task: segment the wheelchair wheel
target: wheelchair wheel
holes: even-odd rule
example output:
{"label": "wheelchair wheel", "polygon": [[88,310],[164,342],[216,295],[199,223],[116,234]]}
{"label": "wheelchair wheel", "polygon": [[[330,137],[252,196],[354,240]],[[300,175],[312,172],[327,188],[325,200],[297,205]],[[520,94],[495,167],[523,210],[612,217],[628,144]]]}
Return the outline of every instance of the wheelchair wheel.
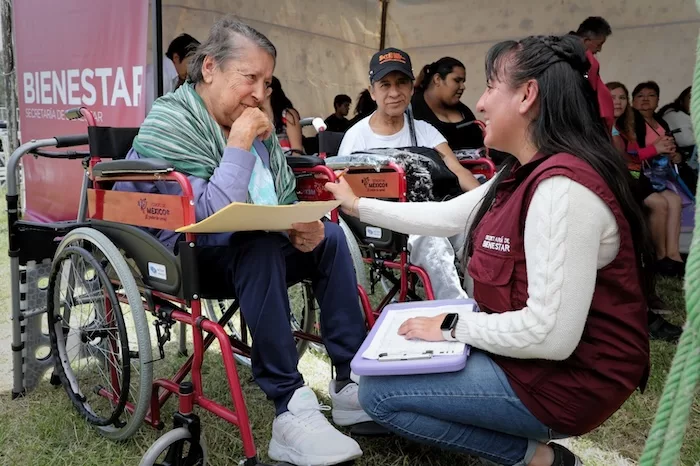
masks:
{"label": "wheelchair wheel", "polygon": [[344,234],[350,253],[355,270],[356,277],[358,285],[362,286],[366,290],[370,289],[367,275],[367,271],[359,245],[352,231],[347,223],[340,216],[339,220],[339,224]]}
{"label": "wheelchair wheel", "polygon": [[190,431],[184,427],[179,427],[166,433],[156,440],[153,444],[147,451],[138,466],[203,466],[207,464],[208,451],[203,437],[200,437],[199,445],[192,445]]}
{"label": "wheelchair wheel", "polygon": [[56,372],[70,399],[79,413],[106,437],[113,440],[124,440],[134,434],[141,425],[149,407],[153,375],[150,335],[141,297],[130,268],[117,248],[105,235],[91,228],[79,228],[68,233],[58,246],[49,281],[47,313],[52,352],[56,365]]}

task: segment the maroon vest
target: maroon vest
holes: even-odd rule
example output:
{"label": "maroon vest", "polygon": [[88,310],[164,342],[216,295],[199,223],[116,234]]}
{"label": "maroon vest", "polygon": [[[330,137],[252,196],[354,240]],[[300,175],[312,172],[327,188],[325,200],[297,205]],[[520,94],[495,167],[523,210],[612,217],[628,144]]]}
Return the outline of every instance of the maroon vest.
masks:
{"label": "maroon vest", "polygon": [[[493,359],[506,373],[514,390],[528,409],[544,424],[562,434],[581,435],[594,429],[615,412],[637,387],[645,385],[649,364],[649,348],[646,306],[629,225],[615,197],[604,181],[589,164],[569,154],[559,154],[545,158],[539,155],[526,165],[519,167],[500,185],[494,202],[475,230],[468,271],[474,282],[474,297],[483,311],[493,313],[509,312],[525,307],[529,295],[524,246],[524,230],[527,211],[537,185],[545,179],[555,176],[565,176],[593,191],[605,202],[615,216],[620,236],[620,251],[611,263],[598,271],[592,303],[580,342],[571,356],[562,361],[511,358],[493,355]],[[582,218],[568,228],[586,228],[586,219]]]}

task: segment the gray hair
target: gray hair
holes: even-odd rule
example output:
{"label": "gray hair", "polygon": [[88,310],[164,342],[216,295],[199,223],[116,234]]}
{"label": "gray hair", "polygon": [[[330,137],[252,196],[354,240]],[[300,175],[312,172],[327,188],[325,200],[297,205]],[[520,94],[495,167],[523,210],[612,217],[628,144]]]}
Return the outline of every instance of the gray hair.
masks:
{"label": "gray hair", "polygon": [[212,27],[208,38],[192,52],[188,70],[188,78],[193,84],[203,81],[202,67],[206,56],[212,57],[217,65],[222,68],[228,60],[235,60],[240,58],[242,49],[246,46],[248,42],[260,48],[276,59],[276,48],[267,37],[255,29],[231,17],[224,17],[216,22]]}

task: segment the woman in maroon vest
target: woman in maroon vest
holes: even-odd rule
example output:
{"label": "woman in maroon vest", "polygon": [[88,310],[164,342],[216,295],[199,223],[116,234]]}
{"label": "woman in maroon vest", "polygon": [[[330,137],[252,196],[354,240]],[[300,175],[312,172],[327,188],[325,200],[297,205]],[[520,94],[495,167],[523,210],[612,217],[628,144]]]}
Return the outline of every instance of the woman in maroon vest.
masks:
{"label": "woman in maroon vest", "polygon": [[371,224],[410,234],[448,236],[467,230],[470,240],[466,250],[470,291],[482,311],[407,320],[399,331],[407,338],[430,340],[458,339],[474,348],[463,371],[452,373],[411,376],[364,377],[360,384],[360,403],[373,419],[396,433],[421,442],[482,457],[488,461],[509,465],[579,465],[579,459],[551,439],[583,434],[603,423],[648,378],[649,356],[646,297],[653,284],[645,282],[644,268],[653,263],[653,249],[643,216],[631,192],[628,173],[598,116],[597,101],[586,76],[590,65],[581,42],[574,37],[537,37],[496,44],[486,58],[487,88],[476,107],[486,122],[485,145],[515,155],[495,179],[479,188],[443,203],[394,203],[355,197],[345,181],[327,186],[342,203],[343,209]]}

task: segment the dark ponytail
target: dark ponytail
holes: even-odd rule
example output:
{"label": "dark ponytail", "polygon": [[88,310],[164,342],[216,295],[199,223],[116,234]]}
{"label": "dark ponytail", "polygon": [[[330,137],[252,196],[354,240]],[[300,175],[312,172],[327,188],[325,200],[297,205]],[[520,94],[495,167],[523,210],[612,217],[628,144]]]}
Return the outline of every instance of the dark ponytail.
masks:
{"label": "dark ponytail", "polygon": [[443,80],[452,72],[455,67],[465,69],[463,63],[456,59],[451,57],[443,57],[437,61],[426,65],[422,68],[415,82],[415,89],[421,91],[427,90],[430,86],[435,75],[439,75]]}
{"label": "dark ponytail", "polygon": [[[612,191],[629,225],[638,262],[644,292],[647,297],[654,291],[654,274],[650,269],[655,259],[654,249],[644,215],[632,192],[632,179],[622,158],[610,142],[607,129],[599,117],[597,98],[586,76],[590,66],[585,54],[585,49],[580,39],[574,36],[532,36],[519,41],[504,41],[492,47],[486,56],[486,77],[488,82],[499,81],[514,87],[534,78],[539,86],[539,113],[530,126],[531,138],[538,151],[547,157],[559,153],[569,153],[588,163],[601,177]],[[518,161],[512,157],[501,171],[496,182],[491,186],[475,216],[468,234],[469,247],[464,248],[466,257],[470,253],[474,231],[494,201],[500,180],[508,178]],[[465,256],[462,264],[468,263]]]}

